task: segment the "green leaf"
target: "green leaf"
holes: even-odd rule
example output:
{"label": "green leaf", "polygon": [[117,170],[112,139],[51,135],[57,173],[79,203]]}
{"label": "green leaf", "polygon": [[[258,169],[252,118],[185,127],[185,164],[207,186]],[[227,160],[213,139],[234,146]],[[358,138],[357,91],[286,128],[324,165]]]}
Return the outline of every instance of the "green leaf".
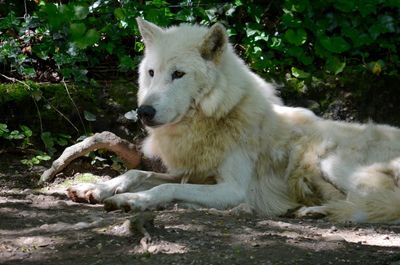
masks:
{"label": "green leaf", "polygon": [[380,16],[378,20],[383,30],[383,33],[390,32],[395,32],[396,30],[396,24],[395,20],[392,16],[388,15],[382,15],[384,16]]}
{"label": "green leaf", "polygon": [[257,41],[262,40],[266,42],[268,42],[269,36],[270,35],[266,35],[265,32],[261,32],[260,34],[254,37],[254,40]]}
{"label": "green leaf", "polygon": [[333,1],[334,5],[335,8],[343,12],[351,12],[355,10],[356,8],[356,1],[352,0],[337,0]]}
{"label": "green leaf", "polygon": [[6,17],[2,17],[2,19],[0,21],[0,29],[8,29],[13,27],[14,26],[19,26],[19,20],[20,19],[16,18],[15,13],[14,11],[10,11]]}
{"label": "green leaf", "polygon": [[385,2],[387,3],[386,4],[391,7],[395,7],[400,8],[400,0],[389,0]]}
{"label": "green leaf", "polygon": [[12,130],[14,131],[11,131],[9,135],[5,137],[8,139],[14,139],[18,140],[23,139],[25,138],[24,134],[23,134],[17,130]]}
{"label": "green leaf", "polygon": [[41,138],[46,148],[51,149],[54,147],[54,140],[50,132],[44,132],[41,134]]}
{"label": "green leaf", "polygon": [[85,120],[90,121],[96,121],[96,115],[95,115],[90,112],[85,110],[84,112],[84,116]]}
{"label": "green leaf", "polygon": [[351,48],[351,45],[347,42],[341,37],[336,36],[332,37],[323,36],[320,38],[320,42],[323,47],[327,50],[333,53],[341,53],[347,51]]}
{"label": "green leaf", "polygon": [[133,68],[135,65],[133,60],[129,56],[125,55],[120,58],[120,63],[119,67],[123,70],[129,70],[133,69]]}
{"label": "green leaf", "polygon": [[52,158],[48,155],[45,154],[41,155],[37,155],[36,157],[38,160],[47,161],[51,159]]}
{"label": "green leaf", "polygon": [[71,33],[72,39],[75,43],[80,49],[84,49],[94,44],[100,39],[100,35],[97,30],[94,29],[90,29],[86,31],[86,26],[82,23],[73,23],[75,24],[71,24]]}
{"label": "green leaf", "polygon": [[30,160],[26,159],[23,159],[19,161],[22,163],[22,164],[30,167],[33,166],[33,165]]}
{"label": "green leaf", "polygon": [[360,2],[358,5],[358,9],[362,16],[363,17],[365,17],[371,14],[376,13],[377,10],[376,5],[378,2],[375,0],[360,0]]}
{"label": "green leaf", "polygon": [[68,140],[72,137],[70,135],[59,133],[58,135],[57,133],[57,138],[55,140],[58,145],[62,146],[66,146],[68,144]]}
{"label": "green leaf", "polygon": [[36,157],[34,157],[30,160],[33,165],[36,165],[40,164],[40,160]]}
{"label": "green leaf", "polygon": [[228,38],[229,37],[236,36],[237,35],[237,31],[233,28],[229,29],[227,29]]}
{"label": "green leaf", "polygon": [[21,125],[20,127],[23,133],[26,137],[31,137],[32,135],[32,130],[28,127],[24,125]]}
{"label": "green leaf", "polygon": [[286,13],[282,16],[282,20],[285,25],[285,26],[292,27],[297,27],[301,26],[302,20],[294,17],[292,13]]}
{"label": "green leaf", "polygon": [[125,13],[125,9],[121,8],[116,8],[114,11],[114,16],[119,20],[124,20],[126,16]]}
{"label": "green leaf", "polygon": [[309,4],[308,0],[287,0],[286,2],[285,0],[285,5],[284,5],[287,10],[294,12],[303,12],[309,5]]}
{"label": "green leaf", "polygon": [[339,58],[332,56],[333,57],[329,57],[326,62],[325,67],[327,71],[336,75],[342,72],[344,69],[346,65],[346,63],[339,60]]}
{"label": "green leaf", "polygon": [[0,136],[2,136],[8,133],[9,131],[7,124],[0,123]]}
{"label": "green leaf", "polygon": [[279,49],[282,47],[282,39],[278,37],[272,37],[271,40],[271,44],[269,46],[270,48]]}
{"label": "green leaf", "polygon": [[386,15],[382,15],[384,16],[380,16],[368,30],[368,31],[373,39],[376,40],[381,34],[388,33],[388,32],[392,33],[396,31],[396,25],[394,20],[392,16]]}
{"label": "green leaf", "polygon": [[59,29],[61,27],[65,21],[64,20],[64,16],[60,13],[59,9],[56,5],[55,3],[46,3],[40,7],[40,13],[42,13],[42,16],[46,18],[48,22],[50,27],[55,30]]}
{"label": "green leaf", "polygon": [[82,20],[86,18],[89,12],[89,8],[87,6],[83,6],[77,5],[73,7],[74,11],[74,19],[77,20]]}
{"label": "green leaf", "polygon": [[370,62],[367,66],[370,71],[374,74],[379,76],[382,71],[385,65],[384,61],[382,60],[377,60],[379,61]]}
{"label": "green leaf", "polygon": [[293,30],[295,29],[290,29],[286,31],[284,36],[287,41],[291,44],[298,46],[303,44],[306,42],[307,38],[307,34],[305,30],[301,28],[299,29]]}
{"label": "green leaf", "polygon": [[23,75],[29,77],[29,78],[33,78],[36,77],[36,73],[35,69],[31,67],[26,67],[28,68],[23,68],[22,71]]}
{"label": "green leaf", "polygon": [[72,40],[76,41],[77,40],[81,39],[83,35],[84,35],[86,31],[86,27],[84,23],[71,23],[70,26],[70,33]]}
{"label": "green leaf", "polygon": [[310,77],[311,76],[310,74],[295,67],[292,67],[291,70],[293,76],[300,79],[305,79]]}
{"label": "green leaf", "polygon": [[90,46],[94,44],[100,39],[100,35],[97,30],[93,29],[90,29],[86,32],[85,36],[85,40],[89,47]]}
{"label": "green leaf", "polygon": [[376,40],[378,37],[382,32],[383,31],[381,26],[379,24],[375,23],[375,24],[371,26],[368,30],[369,33],[373,40]]}
{"label": "green leaf", "polygon": [[353,28],[348,27],[342,29],[343,35],[351,39],[354,48],[362,47],[361,46],[370,44],[372,42],[372,38],[367,34],[363,32],[357,30]]}
{"label": "green leaf", "polygon": [[312,63],[313,59],[313,58],[305,53],[303,48],[298,46],[292,46],[287,49],[287,54],[294,57],[303,64],[305,65],[309,65]]}
{"label": "green leaf", "polygon": [[65,146],[69,143],[68,142],[66,139],[62,138],[57,138],[56,141],[57,144],[61,146]]}

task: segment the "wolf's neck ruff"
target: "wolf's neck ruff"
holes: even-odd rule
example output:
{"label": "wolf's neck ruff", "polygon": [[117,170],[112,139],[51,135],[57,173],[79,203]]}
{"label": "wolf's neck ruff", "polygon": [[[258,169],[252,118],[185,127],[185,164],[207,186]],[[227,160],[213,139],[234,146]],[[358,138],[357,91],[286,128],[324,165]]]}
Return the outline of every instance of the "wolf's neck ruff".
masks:
{"label": "wolf's neck ruff", "polygon": [[198,178],[202,179],[210,176],[216,174],[221,159],[245,137],[249,122],[243,113],[241,104],[245,104],[246,99],[244,97],[243,100],[224,116],[219,118],[207,116],[199,109],[191,114],[190,117],[186,117],[180,122],[176,124],[156,129],[152,131],[149,137],[154,139],[151,143],[158,147],[158,155],[171,172],[181,172],[186,175],[190,175],[191,182],[201,182]]}

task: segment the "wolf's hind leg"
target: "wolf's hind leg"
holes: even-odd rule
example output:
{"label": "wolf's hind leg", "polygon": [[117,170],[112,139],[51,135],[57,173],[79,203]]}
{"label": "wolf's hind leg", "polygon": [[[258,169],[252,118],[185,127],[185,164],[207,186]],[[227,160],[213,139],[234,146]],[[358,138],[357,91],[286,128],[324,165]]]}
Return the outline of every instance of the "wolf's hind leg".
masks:
{"label": "wolf's hind leg", "polygon": [[106,149],[114,153],[123,160],[128,168],[135,168],[140,164],[141,156],[135,145],[121,138],[110,132],[105,131],[105,132],[95,134],[74,145],[67,147],[59,158],[53,162],[51,167],[43,173],[39,181],[39,185],[43,184],[44,182],[49,181],[59,172],[65,168],[71,161],[92,151],[99,149]]}
{"label": "wolf's hind leg", "polygon": [[125,173],[113,179],[100,183],[94,184],[88,183],[75,185],[67,189],[67,195],[71,200],[76,202],[99,203],[112,196],[119,193],[144,191],[143,190],[149,189],[164,183],[180,183],[181,177],[165,174],[146,171],[134,170],[130,170]]}

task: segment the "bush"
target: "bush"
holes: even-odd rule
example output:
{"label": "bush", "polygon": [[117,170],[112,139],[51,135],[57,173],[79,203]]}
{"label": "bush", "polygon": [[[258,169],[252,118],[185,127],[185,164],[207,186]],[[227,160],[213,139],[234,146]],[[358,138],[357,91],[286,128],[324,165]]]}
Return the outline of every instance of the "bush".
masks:
{"label": "bush", "polygon": [[59,81],[61,77],[78,81],[86,81],[89,73],[102,67],[117,67],[120,72],[131,71],[137,66],[143,48],[134,17],[141,16],[162,26],[172,25],[181,22],[196,22],[208,25],[217,21],[227,24],[228,31],[238,51],[256,71],[287,81],[299,80],[296,88],[301,89],[301,85],[328,79],[327,75],[335,76],[345,72],[350,73],[368,73],[374,75],[397,75],[400,63],[397,44],[400,40],[399,12],[400,0],[332,0],[328,1],[290,0],[265,3],[258,1],[246,1],[240,0],[215,4],[210,1],[195,2],[189,1],[161,1],[71,0],[60,4],[49,1],[40,1],[38,5],[29,0],[28,14],[23,20],[21,11],[23,3],[15,5],[0,23],[0,29],[3,33],[0,42],[0,61],[11,75],[42,80]]}
{"label": "bush", "polygon": [[[89,122],[93,119],[89,113],[97,110],[88,108],[87,102],[97,102],[100,88],[95,79],[108,79],[113,75],[133,76],[144,49],[134,18],[140,16],[161,26],[167,26],[186,22],[210,25],[218,21],[224,24],[238,54],[245,59],[251,68],[265,77],[284,84],[281,93],[284,99],[291,101],[305,98],[313,100],[316,112],[327,110],[338,93],[351,100],[360,114],[355,119],[364,120],[372,116],[378,121],[400,124],[397,115],[400,60],[398,44],[400,40],[400,0],[288,0],[274,1],[242,0],[214,2],[210,0],[196,1],[186,0],[156,1],[102,0],[29,0],[19,1],[5,0],[0,2],[0,58],[1,70],[0,80],[29,79],[26,83],[29,87],[20,83],[0,86],[0,108],[3,112],[2,126],[7,123],[12,130],[4,130],[0,140],[27,146],[28,141],[17,140],[24,131],[20,125],[27,125],[33,130],[33,137],[24,137],[30,141],[39,137],[49,153],[55,152],[54,146],[69,140],[61,132],[71,134],[86,132],[82,116]],[[44,86],[30,81],[48,81],[57,83],[63,80],[82,84],[74,96],[75,104],[68,97],[69,91],[64,89],[64,83]],[[69,112],[69,123],[55,114],[57,106],[64,113]],[[56,124],[58,132],[53,132],[50,124]],[[40,122],[33,122],[32,115],[37,115]],[[340,110],[338,117],[348,119]],[[71,124],[76,120],[81,126]]]}

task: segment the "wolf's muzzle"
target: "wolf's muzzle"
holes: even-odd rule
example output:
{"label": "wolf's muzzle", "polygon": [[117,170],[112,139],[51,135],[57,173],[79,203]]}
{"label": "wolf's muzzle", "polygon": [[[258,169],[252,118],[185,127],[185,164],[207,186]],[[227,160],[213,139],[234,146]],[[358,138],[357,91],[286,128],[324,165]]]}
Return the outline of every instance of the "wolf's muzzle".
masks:
{"label": "wolf's muzzle", "polygon": [[156,113],[156,111],[152,106],[148,105],[142,105],[137,109],[137,113],[138,117],[145,125],[149,125],[150,126],[154,123],[153,120],[154,117]]}

